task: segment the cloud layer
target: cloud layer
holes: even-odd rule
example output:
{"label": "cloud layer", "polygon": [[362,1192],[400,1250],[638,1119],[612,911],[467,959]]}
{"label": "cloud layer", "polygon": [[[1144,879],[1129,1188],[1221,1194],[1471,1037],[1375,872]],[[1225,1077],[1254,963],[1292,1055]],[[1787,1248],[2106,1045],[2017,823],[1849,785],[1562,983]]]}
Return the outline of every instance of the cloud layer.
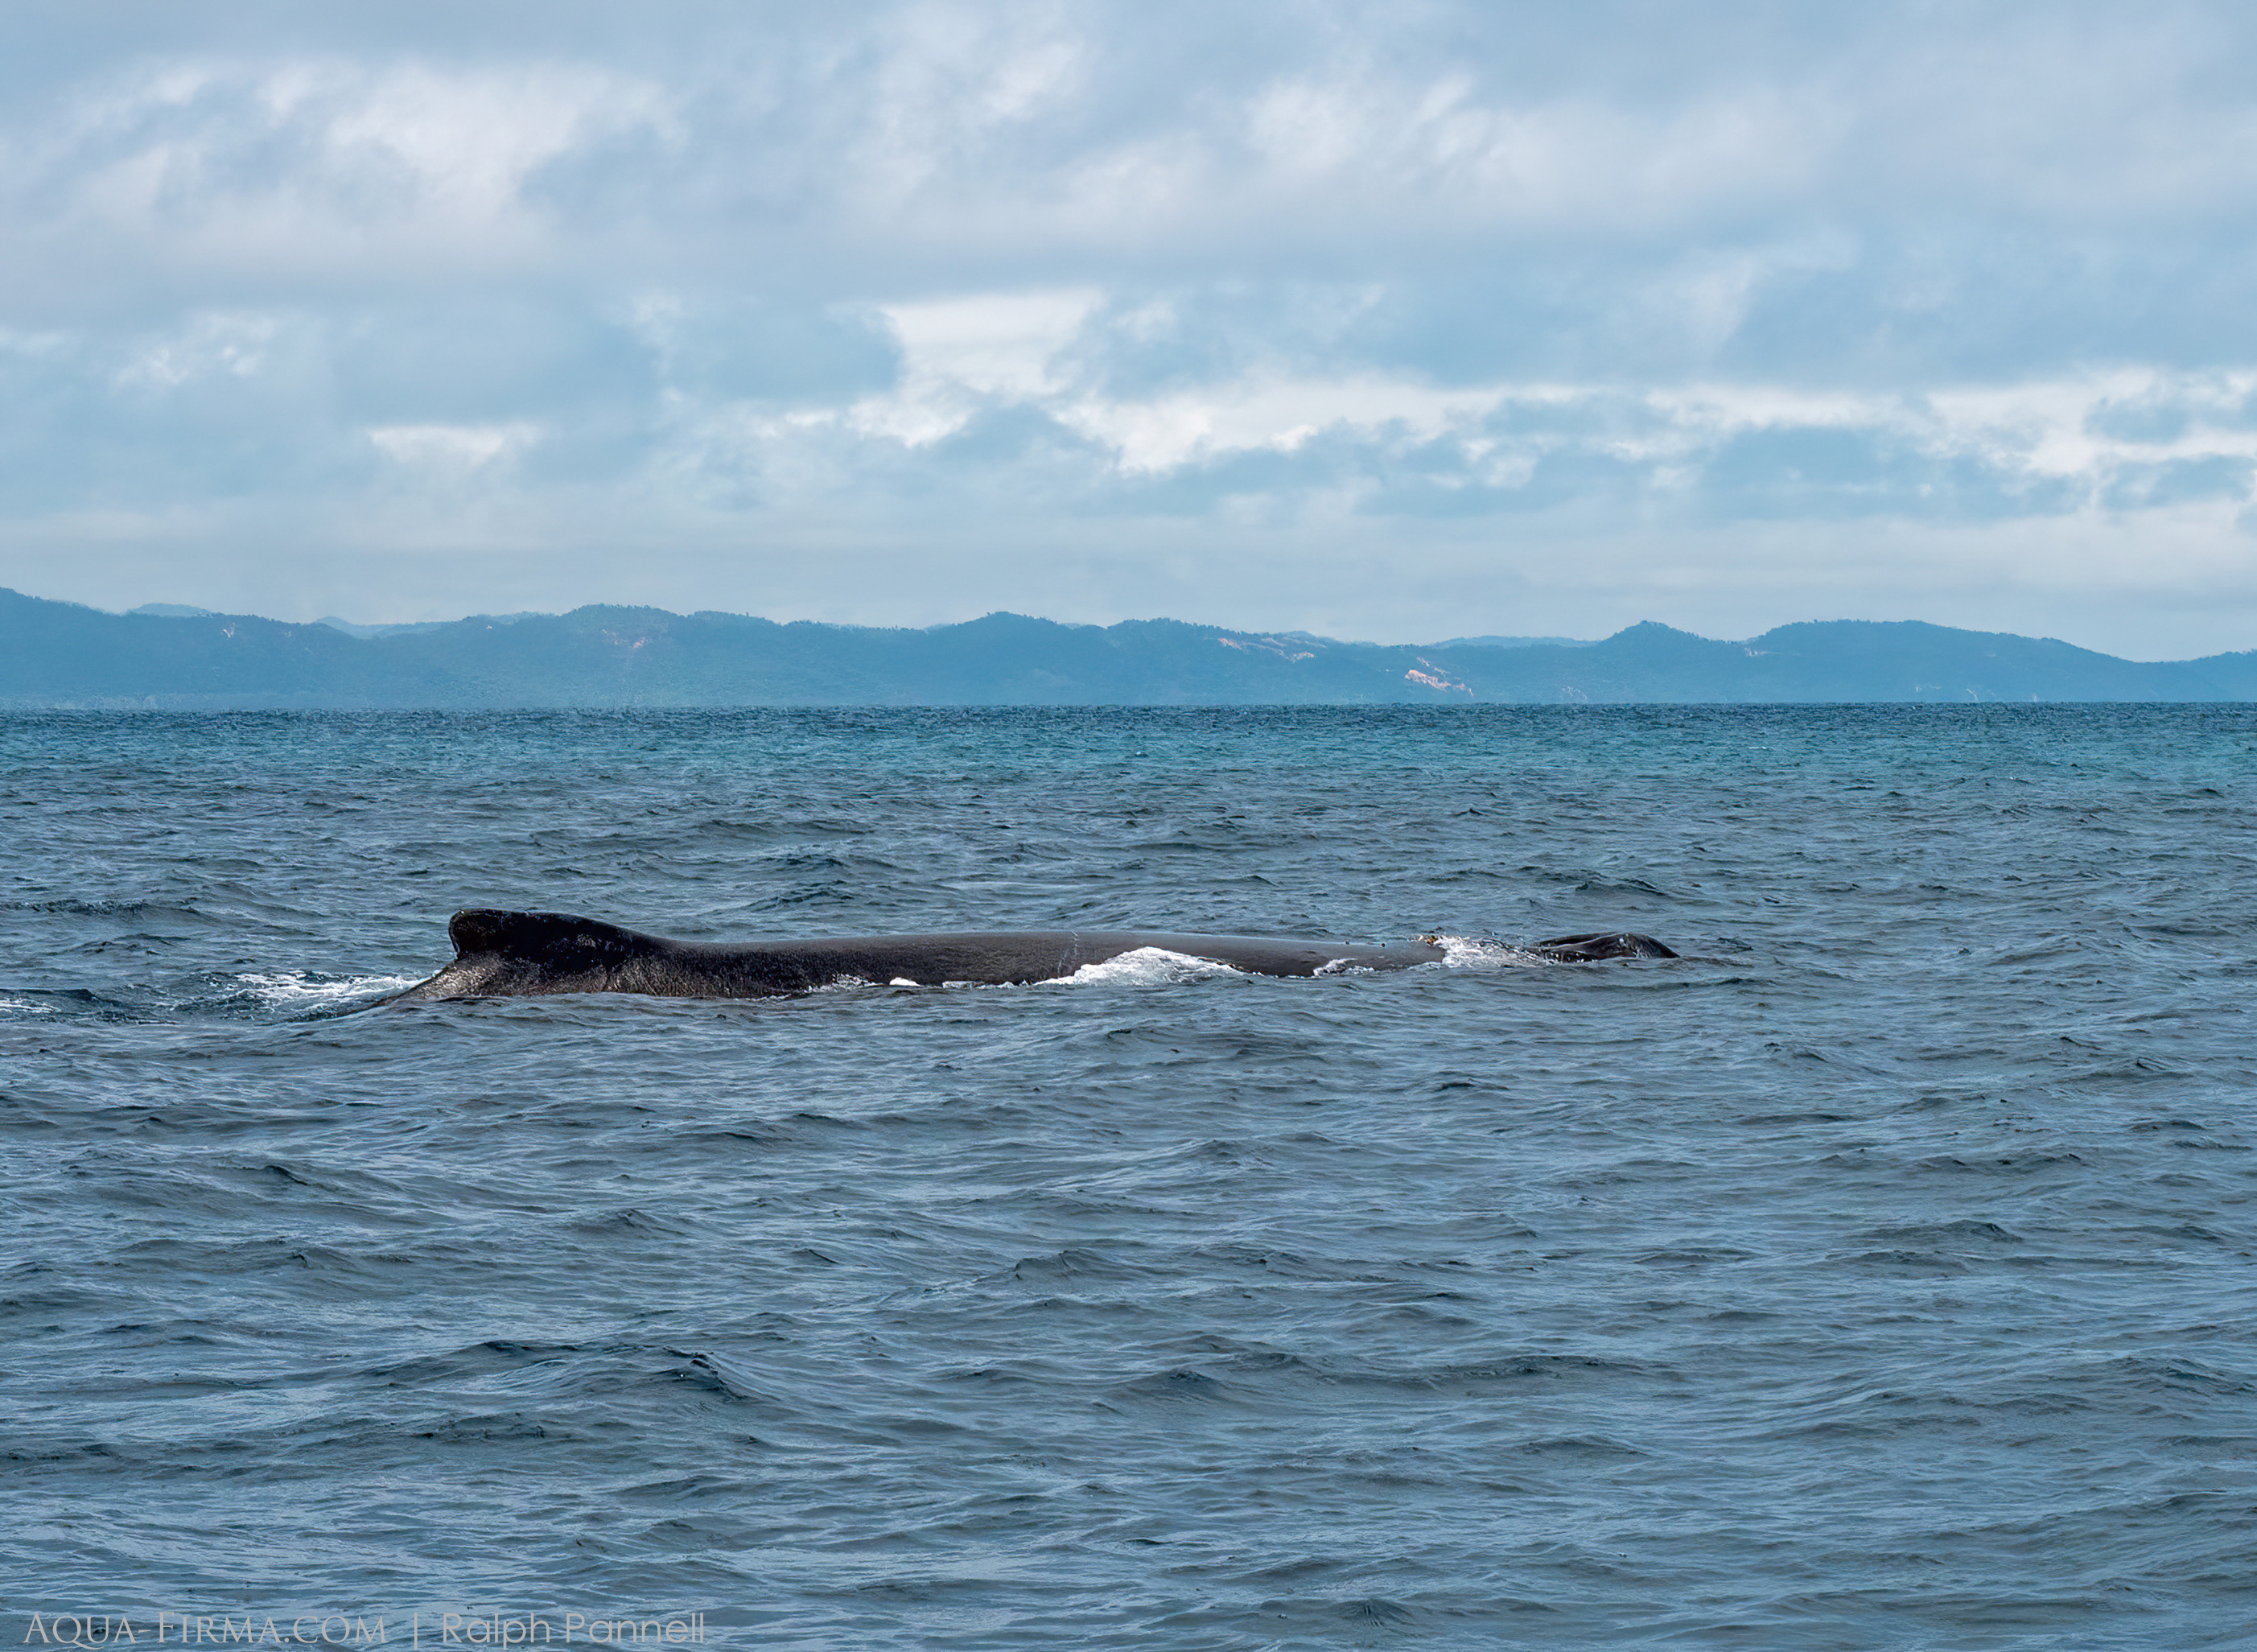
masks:
{"label": "cloud layer", "polygon": [[1092,620],[1161,612],[1376,636],[1602,630],[1645,616],[1736,635],[1814,614],[1921,618],[2054,633],[2120,652],[2187,653],[2257,643],[2257,311],[2249,305],[2257,185],[2257,27],[2228,6],[1745,6],[1251,4],[1232,8],[973,5],[437,9],[96,7],[0,24],[9,95],[0,141],[0,583],[111,605],[148,598],[389,619],[610,599],[919,624],[1008,606]]}

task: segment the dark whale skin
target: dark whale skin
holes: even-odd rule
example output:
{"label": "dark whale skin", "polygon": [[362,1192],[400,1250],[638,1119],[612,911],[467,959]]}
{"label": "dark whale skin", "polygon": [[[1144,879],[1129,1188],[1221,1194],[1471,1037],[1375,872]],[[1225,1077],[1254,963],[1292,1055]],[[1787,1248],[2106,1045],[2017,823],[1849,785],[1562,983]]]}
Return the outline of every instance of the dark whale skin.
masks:
{"label": "dark whale skin", "polygon": [[[1404,944],[1374,946],[1315,940],[1145,932],[1054,931],[966,932],[714,944],[675,941],[572,914],[475,909],[456,912],[448,928],[458,956],[434,976],[388,1000],[395,1003],[459,998],[603,992],[714,999],[780,997],[846,982],[1015,984],[1058,979],[1140,948],[1157,948],[1263,975],[1301,977],[1343,968],[1395,969],[1444,962],[1447,955],[1433,936]],[[1607,957],[1673,957],[1675,954],[1643,936],[1594,933],[1540,944],[1530,951],[1566,962]]]}
{"label": "dark whale skin", "polygon": [[1680,955],[1651,937],[1630,932],[1599,932],[1557,938],[1539,942],[1526,950],[1553,961],[1567,962],[1595,961],[1619,959],[1672,959]]}

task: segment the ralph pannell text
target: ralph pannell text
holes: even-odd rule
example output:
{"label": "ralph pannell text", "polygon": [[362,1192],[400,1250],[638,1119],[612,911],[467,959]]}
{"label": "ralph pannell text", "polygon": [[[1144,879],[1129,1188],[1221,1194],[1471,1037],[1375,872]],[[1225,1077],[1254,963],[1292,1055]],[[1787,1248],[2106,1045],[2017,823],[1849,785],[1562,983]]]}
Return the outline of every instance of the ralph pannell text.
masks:
{"label": "ralph pannell text", "polygon": [[705,1615],[702,1611],[672,1617],[596,1616],[577,1612],[520,1614],[411,1612],[404,1623],[395,1615],[330,1613],[296,1615],[145,1613],[137,1624],[129,1614],[32,1613],[19,1644],[74,1648],[294,1646],[354,1649],[379,1646],[409,1648],[458,1647],[504,1648],[580,1644],[648,1648],[669,1645],[703,1645],[706,1641]]}

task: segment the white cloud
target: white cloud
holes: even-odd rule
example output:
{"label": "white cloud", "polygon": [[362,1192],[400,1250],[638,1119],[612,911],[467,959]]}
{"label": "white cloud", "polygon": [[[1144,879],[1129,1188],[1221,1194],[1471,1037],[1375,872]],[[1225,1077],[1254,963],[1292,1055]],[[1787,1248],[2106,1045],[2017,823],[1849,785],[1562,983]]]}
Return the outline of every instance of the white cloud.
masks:
{"label": "white cloud", "polygon": [[[888,307],[904,351],[899,386],[831,414],[810,413],[752,426],[749,439],[783,442],[819,427],[843,426],[860,437],[925,448],[966,429],[978,415],[1015,407],[1037,412],[1095,443],[1118,476],[1160,476],[1257,451],[1291,454],[1321,434],[1383,457],[1417,445],[1453,450],[1462,475],[1437,475],[1441,486],[1524,486],[1541,458],[1579,450],[1646,469],[1649,487],[1678,491],[1735,438],[1754,433],[1840,432],[1866,435],[1934,465],[1970,458],[2005,482],[2044,480],[2071,483],[2079,507],[2105,511],[2110,489],[2132,468],[2190,460],[2257,458],[2257,422],[2244,415],[2257,391],[2257,370],[2182,373],[2151,368],[2107,370],[2003,384],[1943,384],[1907,393],[1716,379],[1636,392],[1605,385],[1521,381],[1444,386],[1408,374],[1313,373],[1266,363],[1234,375],[1135,397],[1106,394],[1082,367],[1087,335],[1097,330],[1147,341],[1164,337],[1171,317],[1164,305],[1137,306],[1109,316],[1094,290],[974,295],[942,303]],[[2133,406],[2170,408],[2177,417],[2168,436],[2111,432],[2105,412]],[[2219,491],[2209,512],[2229,516],[2248,501],[2246,487]],[[1866,479],[1834,478],[1849,499]],[[1822,519],[1832,514],[1821,497],[1802,505]],[[1350,493],[1378,491],[1376,471]]]}
{"label": "white cloud", "polygon": [[370,441],[389,458],[400,464],[425,471],[461,474],[483,469],[506,456],[520,450],[540,438],[540,426],[519,422],[508,424],[464,425],[423,424],[372,427],[366,433]]}
{"label": "white cloud", "polygon": [[1583,95],[1515,101],[1481,97],[1469,76],[1456,71],[1423,81],[1393,81],[1355,62],[1331,67],[1325,80],[1282,80],[1256,90],[1243,108],[1245,142],[1262,168],[1238,186],[1249,195],[1321,196],[1387,221],[1441,218],[1458,233],[1469,225],[1645,227],[1695,218],[1722,204],[1800,195],[1827,167],[1845,123],[1835,108],[1814,96],[1767,89],[1698,97],[1680,106],[1639,107]]}
{"label": "white cloud", "polygon": [[225,373],[240,379],[256,376],[265,365],[268,349],[281,329],[274,317],[255,314],[196,316],[174,334],[150,340],[136,350],[115,375],[119,384],[173,388],[210,373]]}
{"label": "white cloud", "polygon": [[[1447,389],[1401,378],[1362,374],[1332,379],[1263,375],[1235,383],[1130,402],[1093,398],[1064,401],[1057,410],[1062,422],[1100,442],[1114,452],[1120,470],[1132,473],[1158,473],[1236,452],[1261,450],[1291,452],[1324,430],[1349,429],[1372,436],[1383,431],[1427,441],[1466,427],[1513,394],[1499,388]],[[1540,400],[1545,392],[1532,389],[1525,395]]]}
{"label": "white cloud", "polygon": [[943,301],[881,306],[901,340],[905,356],[901,380],[894,391],[859,402],[848,415],[855,429],[867,434],[890,436],[914,445],[925,445],[954,432],[984,403],[1039,399],[1056,388],[1058,358],[1102,299],[1100,291],[1087,289],[968,295]]}
{"label": "white cloud", "polygon": [[529,192],[543,167],[627,132],[677,133],[662,87],[591,65],[536,62],[492,69],[409,60],[372,64],[334,57],[269,60],[209,59],[128,70],[74,101],[53,131],[17,130],[0,144],[0,173],[13,188],[18,223],[65,256],[114,257],[124,245],[163,267],[196,269],[256,281],[343,276],[456,271],[528,256],[548,239],[554,215]]}

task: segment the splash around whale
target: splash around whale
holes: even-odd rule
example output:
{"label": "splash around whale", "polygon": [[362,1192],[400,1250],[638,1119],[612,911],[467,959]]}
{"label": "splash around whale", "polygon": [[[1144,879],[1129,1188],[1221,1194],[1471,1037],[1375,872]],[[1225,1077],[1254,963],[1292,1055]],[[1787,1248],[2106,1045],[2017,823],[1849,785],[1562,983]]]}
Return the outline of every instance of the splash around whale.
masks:
{"label": "splash around whale", "polygon": [[[462,998],[605,992],[707,999],[783,996],[840,985],[1019,984],[1069,978],[1082,969],[1149,948],[1259,975],[1306,976],[1362,969],[1399,969],[1447,962],[1449,953],[1436,936],[1391,945],[1360,945],[1323,940],[1129,931],[980,932],[713,944],[676,941],[572,914],[480,909],[457,911],[448,925],[457,956],[432,977],[386,1001],[400,1003]],[[1657,940],[1625,931],[1558,937],[1519,950],[1556,963],[1678,956]]]}

